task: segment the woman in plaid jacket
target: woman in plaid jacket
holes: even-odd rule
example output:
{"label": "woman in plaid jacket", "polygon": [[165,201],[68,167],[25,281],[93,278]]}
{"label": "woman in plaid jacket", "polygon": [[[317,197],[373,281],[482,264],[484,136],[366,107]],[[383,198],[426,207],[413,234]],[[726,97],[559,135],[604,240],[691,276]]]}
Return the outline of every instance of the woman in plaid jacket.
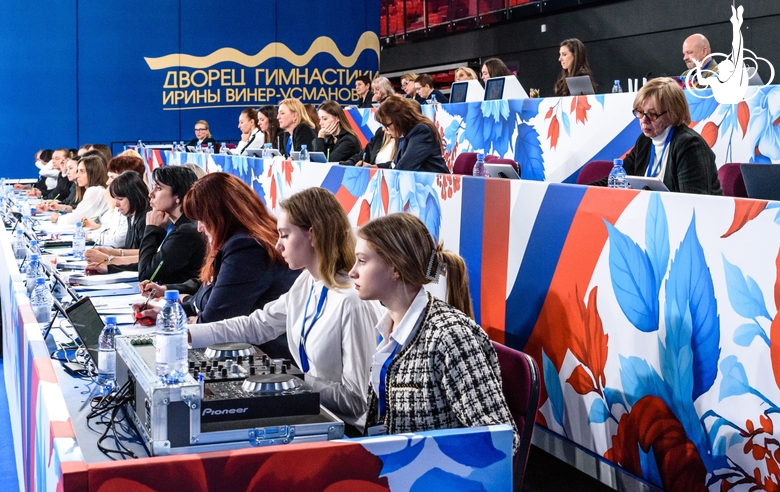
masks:
{"label": "woman in plaid jacket", "polygon": [[[368,434],[416,432],[437,429],[504,424],[515,426],[503,395],[497,355],[486,333],[473,321],[466,269],[462,258],[436,244],[424,224],[411,214],[398,213],[372,220],[359,229],[355,265],[349,274],[362,300],[380,300],[388,311],[376,327],[380,342],[373,357],[370,381],[366,429]],[[445,273],[447,281],[447,303],[428,294],[421,286],[436,281],[441,273]],[[519,438],[515,428],[515,448]]]}

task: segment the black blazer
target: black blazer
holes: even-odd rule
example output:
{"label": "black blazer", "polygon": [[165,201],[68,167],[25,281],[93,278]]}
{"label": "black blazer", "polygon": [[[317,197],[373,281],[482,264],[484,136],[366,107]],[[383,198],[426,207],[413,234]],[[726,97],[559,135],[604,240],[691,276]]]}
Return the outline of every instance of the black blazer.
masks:
{"label": "black blazer", "polygon": [[348,165],[353,166],[362,160],[363,161],[370,164],[376,164],[376,159],[377,155],[381,149],[385,136],[384,129],[380,127],[375,133],[364,149],[355,154],[345,161],[339,162],[343,165]]}
{"label": "black blazer", "polygon": [[265,248],[255,239],[245,233],[237,233],[224,244],[214,259],[214,280],[207,284],[202,284],[195,278],[181,285],[169,284],[167,288],[191,292],[192,285],[199,285],[197,292],[183,304],[188,316],[197,316],[200,323],[212,322],[249,314],[257,309],[261,309],[266,303],[276,299],[289,290],[300,272],[291,270],[282,259],[272,263]]}
{"label": "black blazer", "polygon": [[313,151],[326,153],[329,162],[339,162],[347,159],[360,152],[360,144],[357,138],[342,128],[335,142],[331,136],[327,136],[324,138],[314,138],[311,150]]}
{"label": "black blazer", "polygon": [[[202,146],[206,146],[210,143],[215,147],[217,146],[217,142],[211,137],[207,137],[207,138],[203,140],[201,144]],[[197,138],[194,138],[185,145],[190,146],[195,146],[199,143]]]}
{"label": "black blazer", "polygon": [[372,108],[372,105],[373,93],[370,89],[367,94],[365,99],[361,100],[358,105],[358,108],[364,109],[367,108]]}
{"label": "black blazer", "polygon": [[69,184],[68,194],[65,199],[60,200],[60,204],[72,206],[74,209],[77,205],[76,200],[76,188],[77,186],[75,181]]}
{"label": "black blazer", "polygon": [[143,238],[146,225],[146,214],[152,209],[149,206],[146,210],[137,212],[135,215],[135,219],[132,223],[129,216],[125,219],[128,221],[128,227],[124,249],[140,249],[141,242]]}
{"label": "black blazer", "polygon": [[56,196],[58,200],[64,200],[68,197],[70,190],[70,186],[71,184],[66,175],[60,174],[57,179],[57,183],[54,189],[46,191],[42,191],[42,198],[49,200],[54,199]]}
{"label": "black blazer", "polygon": [[440,90],[434,89],[429,96],[421,101],[421,104],[428,104],[428,100],[430,100],[434,95],[436,98],[436,103],[447,104],[449,100],[446,95],[443,94]]}
{"label": "black blazer", "polygon": [[[299,123],[294,129],[292,135],[292,147],[291,151],[300,151],[302,145],[307,145],[308,150],[313,150],[313,142],[317,135],[313,128],[304,123]],[[286,157],[290,157],[287,151],[287,143],[290,137],[289,132],[283,131],[276,136],[279,141],[278,151]]]}
{"label": "black blazer", "polygon": [[[451,174],[442,155],[440,146],[432,129],[427,124],[419,123],[399,142],[399,147],[394,160],[395,169],[426,172]],[[391,167],[389,163],[376,163],[380,167],[387,168]]]}

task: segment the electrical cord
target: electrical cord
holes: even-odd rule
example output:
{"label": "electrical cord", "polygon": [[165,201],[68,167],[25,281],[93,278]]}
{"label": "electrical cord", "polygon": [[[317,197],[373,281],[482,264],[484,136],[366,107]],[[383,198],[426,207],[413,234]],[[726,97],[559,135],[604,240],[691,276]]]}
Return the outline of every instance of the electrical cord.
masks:
{"label": "electrical cord", "polygon": [[[123,457],[138,458],[136,454],[131,451],[122,443],[117,431],[116,427],[123,422],[127,422],[127,414],[124,409],[125,405],[131,402],[133,397],[131,381],[127,381],[121,388],[114,390],[102,397],[94,399],[90,402],[91,410],[87,416],[87,419],[99,418],[103,419],[110,413],[107,421],[101,420],[95,424],[105,425],[105,429],[97,441],[97,446],[100,451],[106,455],[113,458],[112,454],[118,454]],[[103,445],[103,441],[112,437],[118,449],[112,449]],[[120,411],[123,414],[118,418]]]}

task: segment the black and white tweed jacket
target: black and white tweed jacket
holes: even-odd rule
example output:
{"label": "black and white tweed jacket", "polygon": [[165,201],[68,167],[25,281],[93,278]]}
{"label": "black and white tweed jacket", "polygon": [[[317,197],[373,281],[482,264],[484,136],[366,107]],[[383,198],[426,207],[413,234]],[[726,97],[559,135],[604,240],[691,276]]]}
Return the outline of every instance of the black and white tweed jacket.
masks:
{"label": "black and white tweed jacket", "polygon": [[[519,439],[513,420],[503,395],[498,359],[491,342],[481,327],[459,310],[428,294],[428,304],[423,314],[423,322],[410,344],[397,355],[387,370],[386,383],[388,398],[385,423],[388,434],[425,431],[439,429],[505,424],[515,428],[514,446],[516,450]],[[366,428],[378,424],[378,397],[369,384],[369,405]]]}

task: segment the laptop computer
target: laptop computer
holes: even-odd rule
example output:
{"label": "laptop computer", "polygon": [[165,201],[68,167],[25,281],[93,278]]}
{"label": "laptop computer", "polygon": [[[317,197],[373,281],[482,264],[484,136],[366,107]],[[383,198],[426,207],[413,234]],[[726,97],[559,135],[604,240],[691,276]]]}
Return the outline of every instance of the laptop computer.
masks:
{"label": "laptop computer", "polygon": [[[327,163],[328,161],[324,153],[322,152],[309,152],[310,158],[310,162]],[[291,159],[295,161],[299,161],[300,152],[293,151],[291,154]]]}
{"label": "laptop computer", "polygon": [[93,361],[97,364],[98,356],[98,343],[100,334],[105,325],[89,297],[82,297],[79,301],[69,306],[65,309],[67,317]]}
{"label": "laptop computer", "polygon": [[[246,149],[246,155],[249,156],[257,157],[262,158],[262,156],[264,149],[262,148],[254,148],[250,149]],[[271,148],[270,150],[273,157],[279,156],[281,155],[279,151],[277,149]]]}
{"label": "laptop computer", "polygon": [[567,76],[566,81],[570,95],[574,96],[581,95],[593,95],[595,92],[590,78],[587,74],[582,76],[568,77]]}
{"label": "laptop computer", "polygon": [[633,189],[644,190],[668,192],[669,190],[660,178],[654,177],[635,176],[627,175],[625,180],[629,183]]}
{"label": "laptop computer", "polygon": [[748,198],[780,201],[780,165],[776,164],[742,164],[740,166],[746,189]]}
{"label": "laptop computer", "polygon": [[515,168],[511,165],[507,164],[491,163],[485,163],[484,166],[485,170],[490,176],[494,178],[515,179],[521,179],[517,172]]}

